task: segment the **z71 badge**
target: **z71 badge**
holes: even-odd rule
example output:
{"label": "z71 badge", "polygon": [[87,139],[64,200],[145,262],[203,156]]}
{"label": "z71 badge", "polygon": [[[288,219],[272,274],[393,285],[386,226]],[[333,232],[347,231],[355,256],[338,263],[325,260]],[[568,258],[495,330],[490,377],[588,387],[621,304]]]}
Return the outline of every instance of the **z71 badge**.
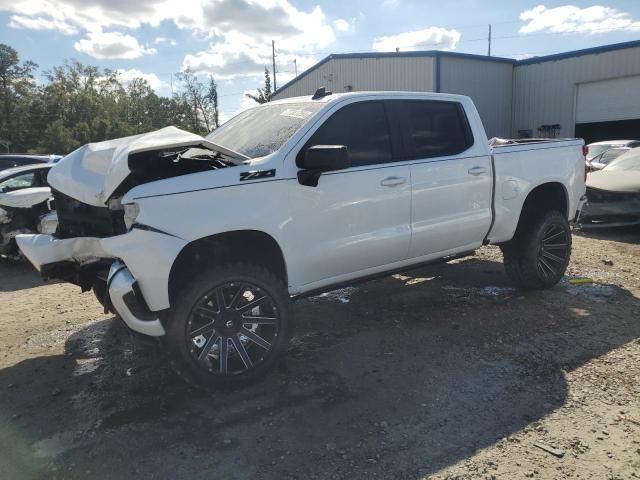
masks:
{"label": "z71 badge", "polygon": [[249,171],[240,173],[240,181],[255,180],[259,179],[275,177],[276,169],[269,169],[271,170],[259,171]]}

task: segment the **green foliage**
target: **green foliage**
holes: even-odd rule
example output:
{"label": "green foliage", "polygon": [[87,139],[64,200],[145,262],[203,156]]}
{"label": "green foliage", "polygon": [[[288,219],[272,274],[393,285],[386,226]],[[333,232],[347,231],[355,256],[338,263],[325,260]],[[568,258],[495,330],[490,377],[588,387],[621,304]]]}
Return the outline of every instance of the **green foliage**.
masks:
{"label": "green foliage", "polygon": [[177,76],[182,82],[181,89],[170,98],[158,96],[144,79],[136,78],[124,85],[116,71],[85,65],[73,60],[43,73],[46,80],[42,86],[33,81],[37,65],[30,61],[20,62],[16,49],[0,43],[0,141],[9,141],[11,151],[66,154],[84,144],[148,132],[171,125],[203,135],[219,126],[217,85],[213,78],[204,86],[193,72],[187,70]]}
{"label": "green foliage", "polygon": [[257,88],[257,95],[246,93],[245,96],[251,99],[260,104],[263,104],[271,101],[272,90],[271,89],[271,81],[270,74],[269,70],[265,66],[265,79],[263,88]]}

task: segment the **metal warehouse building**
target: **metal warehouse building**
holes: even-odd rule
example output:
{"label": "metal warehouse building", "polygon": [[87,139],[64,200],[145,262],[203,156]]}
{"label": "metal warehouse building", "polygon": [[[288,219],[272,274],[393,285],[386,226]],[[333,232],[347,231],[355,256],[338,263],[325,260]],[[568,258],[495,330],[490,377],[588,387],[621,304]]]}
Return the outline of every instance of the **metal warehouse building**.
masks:
{"label": "metal warehouse building", "polygon": [[442,51],[342,54],[330,55],[276,91],[274,99],[313,94],[318,87],[323,86],[334,92],[391,90],[454,93],[468,95],[474,100],[487,130],[487,136],[518,137],[582,137],[589,142],[608,139],[640,138],[640,40],[553,55],[519,60]]}

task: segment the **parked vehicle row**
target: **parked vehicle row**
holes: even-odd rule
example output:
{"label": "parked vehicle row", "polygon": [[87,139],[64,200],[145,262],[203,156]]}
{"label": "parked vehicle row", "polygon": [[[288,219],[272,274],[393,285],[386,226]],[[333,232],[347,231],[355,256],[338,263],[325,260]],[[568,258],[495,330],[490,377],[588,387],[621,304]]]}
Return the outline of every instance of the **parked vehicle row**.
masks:
{"label": "parked vehicle row", "polygon": [[627,226],[640,224],[640,147],[631,149],[606,165],[601,170],[590,173],[586,182],[588,202],[584,209],[579,222],[583,228],[594,228]]}
{"label": "parked vehicle row", "polygon": [[633,148],[640,147],[640,140],[612,140],[592,143],[588,145],[588,151],[586,157],[590,171],[595,171],[600,170],[624,153]]}
{"label": "parked vehicle row", "polygon": [[585,201],[585,162],[582,139],[506,141],[490,146],[476,108],[468,97],[445,94],[384,92],[332,95],[321,88],[315,95],[271,102],[239,114],[205,138],[170,127],[144,135],[86,145],[65,157],[48,173],[60,222],[55,235],[18,235],[17,240],[24,255],[47,277],[62,279],[95,291],[108,309],[119,314],[134,331],[162,338],[175,370],[190,382],[205,387],[235,384],[256,379],[268,371],[285,351],[293,326],[289,300],[397,271],[467,255],[484,244],[497,244],[503,249],[507,274],[520,288],[550,288],[562,278],[571,254],[570,222],[576,220]]}
{"label": "parked vehicle row", "polygon": [[52,199],[51,192],[47,180],[47,174],[55,162],[59,160],[62,156],[56,155],[0,154],[0,258],[16,258],[20,255],[15,239],[18,234],[39,233],[55,233],[57,225],[57,216],[50,208]]}

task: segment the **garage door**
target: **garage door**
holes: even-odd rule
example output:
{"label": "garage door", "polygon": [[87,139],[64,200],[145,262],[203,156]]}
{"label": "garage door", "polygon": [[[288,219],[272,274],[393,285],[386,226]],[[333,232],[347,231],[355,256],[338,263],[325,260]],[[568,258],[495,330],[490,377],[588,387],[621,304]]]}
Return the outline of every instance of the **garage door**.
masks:
{"label": "garage door", "polygon": [[640,76],[633,76],[597,82],[586,83],[578,85],[576,119],[576,124],[640,119]]}

